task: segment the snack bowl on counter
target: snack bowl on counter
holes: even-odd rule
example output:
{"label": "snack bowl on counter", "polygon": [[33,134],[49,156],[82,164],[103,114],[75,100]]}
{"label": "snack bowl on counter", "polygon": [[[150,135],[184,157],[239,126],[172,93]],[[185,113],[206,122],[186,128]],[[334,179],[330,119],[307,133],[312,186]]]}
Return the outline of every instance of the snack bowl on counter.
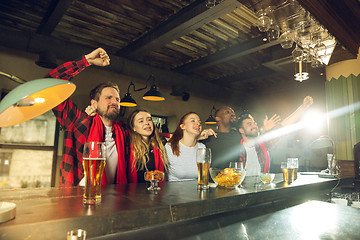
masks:
{"label": "snack bowl on counter", "polygon": [[275,173],[260,173],[260,176],[259,177],[262,182],[262,183],[267,184],[271,183],[274,179],[275,177]]}
{"label": "snack bowl on counter", "polygon": [[222,169],[214,168],[210,168],[210,175],[213,180],[217,186],[224,188],[234,188],[240,185],[243,181],[247,172],[243,169],[237,168],[228,168]]}

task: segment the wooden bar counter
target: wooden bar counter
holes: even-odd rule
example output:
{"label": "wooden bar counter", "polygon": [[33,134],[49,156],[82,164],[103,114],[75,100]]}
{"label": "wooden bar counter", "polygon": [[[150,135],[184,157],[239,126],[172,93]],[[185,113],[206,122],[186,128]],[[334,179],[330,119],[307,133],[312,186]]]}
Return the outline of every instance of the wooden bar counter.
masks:
{"label": "wooden bar counter", "polygon": [[197,181],[171,182],[160,183],[161,190],[156,193],[147,190],[149,183],[119,185],[107,185],[102,188],[102,203],[98,206],[83,206],[82,201],[83,187],[63,188],[19,189],[0,192],[0,201],[16,203],[16,218],[0,224],[0,239],[66,239],[67,230],[82,229],[87,230],[87,239],[96,238],[106,239],[116,234],[125,234],[132,231],[155,227],[168,226],[181,223],[185,224],[223,214],[237,213],[238,220],[245,220],[255,216],[259,216],[299,204],[311,199],[318,199],[337,185],[338,179],[320,178],[316,175],[300,175],[294,183],[288,185],[282,181],[282,174],[277,174],[272,184],[255,184],[250,178],[246,178],[241,187],[234,189],[225,189],[212,187],[208,190],[197,191]]}

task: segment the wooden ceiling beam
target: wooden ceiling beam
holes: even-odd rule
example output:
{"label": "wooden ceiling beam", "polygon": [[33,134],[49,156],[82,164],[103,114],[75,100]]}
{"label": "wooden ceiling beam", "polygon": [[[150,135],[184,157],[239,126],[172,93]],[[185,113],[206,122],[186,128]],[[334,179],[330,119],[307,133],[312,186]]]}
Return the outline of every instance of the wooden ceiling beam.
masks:
{"label": "wooden ceiling beam", "polygon": [[236,0],[225,0],[216,6],[209,9],[205,7],[205,0],[199,0],[183,9],[173,17],[158,27],[157,28],[131,44],[127,47],[117,52],[116,55],[123,56],[132,59],[138,59],[152,51],[160,48],[165,45],[182,36],[186,35],[208,23],[232,11],[238,7],[243,6]]}
{"label": "wooden ceiling beam", "polygon": [[36,33],[44,35],[51,35],[51,34],[54,30],[69,8],[72,4],[73,0],[61,0],[57,1],[52,1],[52,2],[48,10],[48,11],[42,21]]}
{"label": "wooden ceiling beam", "polygon": [[347,50],[356,56],[358,52],[360,45],[360,14],[360,5],[359,1],[355,0],[345,0],[341,1],[331,0],[333,1],[325,0],[299,0],[299,3],[313,15],[341,44],[347,48]]}
{"label": "wooden ceiling beam", "polygon": [[215,79],[209,82],[218,83],[224,83],[239,82],[244,83],[251,82],[257,79],[270,75],[277,76],[283,74],[287,75],[288,74],[293,75],[293,67],[289,68],[289,64],[294,63],[291,54],[291,49],[282,49],[279,45],[275,45],[269,49],[271,52],[271,59],[267,59],[267,61],[260,63],[263,65],[258,68],[250,71],[236,74],[222,78]]}
{"label": "wooden ceiling beam", "polygon": [[[231,98],[238,98],[235,92],[208,82],[196,77],[182,74],[175,72],[148,66],[144,64],[121,57],[110,54],[111,61],[111,65],[104,69],[110,71],[120,74],[146,81],[146,80],[150,74],[154,75],[159,86],[163,88],[171,89],[172,86],[182,87],[191,93],[210,99],[214,96],[218,96],[229,101],[234,100]],[[48,50],[56,54],[57,58],[66,61],[76,59],[80,56],[94,50],[78,44],[62,41],[53,37],[29,32],[6,30],[0,31],[0,46],[2,46],[36,54],[45,50]]]}
{"label": "wooden ceiling beam", "polygon": [[195,61],[189,63],[177,68],[172,70],[182,73],[187,73],[197,71],[201,69],[205,68],[235,59],[240,58],[246,56],[247,58],[251,54],[258,51],[266,49],[279,44],[279,40],[266,43],[263,42],[263,36],[261,36],[247,41],[233,46],[217,52],[213,54]]}
{"label": "wooden ceiling beam", "polygon": [[216,84],[236,82],[241,81],[242,83],[249,82],[250,79],[258,79],[267,75],[276,73],[275,71],[271,69],[264,66],[261,66],[261,67],[255,70],[241,73],[231,76],[222,78],[216,79],[210,81],[208,81]]}

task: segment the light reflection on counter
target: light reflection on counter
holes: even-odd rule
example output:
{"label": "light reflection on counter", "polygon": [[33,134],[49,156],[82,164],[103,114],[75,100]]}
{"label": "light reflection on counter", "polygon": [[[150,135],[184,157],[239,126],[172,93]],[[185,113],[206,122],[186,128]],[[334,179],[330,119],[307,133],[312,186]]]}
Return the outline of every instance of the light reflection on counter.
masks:
{"label": "light reflection on counter", "polygon": [[326,236],[326,232],[332,232],[337,231],[338,222],[337,221],[338,217],[337,208],[331,208],[327,209],[319,207],[321,202],[310,201],[307,208],[295,208],[290,214],[289,219],[293,229],[301,233],[301,239],[320,239],[321,236]]}

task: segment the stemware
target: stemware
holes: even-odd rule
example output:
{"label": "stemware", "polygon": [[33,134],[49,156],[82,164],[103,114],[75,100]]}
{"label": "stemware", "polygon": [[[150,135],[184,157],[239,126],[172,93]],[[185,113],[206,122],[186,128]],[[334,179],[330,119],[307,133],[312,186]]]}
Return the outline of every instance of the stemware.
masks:
{"label": "stemware", "polygon": [[220,0],[207,0],[205,5],[206,5],[207,8],[211,8],[215,6],[221,2]]}
{"label": "stemware", "polygon": [[85,240],[86,238],[86,232],[87,234],[86,230],[80,229],[75,229],[77,230],[72,230],[68,232],[67,233],[67,240]]}
{"label": "stemware", "polygon": [[318,56],[316,52],[314,52],[313,61],[312,59],[311,66],[313,68],[317,68],[321,66],[322,64],[321,58]]}
{"label": "stemware", "polygon": [[162,181],[164,178],[165,173],[157,170],[154,171],[149,171],[144,173],[144,178],[145,180],[150,182],[150,187],[147,188],[147,190],[154,191],[160,190],[160,187],[158,186],[158,182]]}
{"label": "stemware", "polygon": [[311,65],[312,68],[317,68],[321,66],[322,65],[321,61],[319,61],[316,57],[312,60]]}
{"label": "stemware", "polygon": [[292,32],[290,31],[292,30],[286,30],[286,31],[282,33],[280,37],[280,42],[281,40],[280,44],[283,49],[288,49],[292,47],[294,42],[294,37]]}
{"label": "stemware", "polygon": [[293,61],[296,62],[302,61],[303,54],[303,50],[299,48],[297,44],[296,45],[296,46],[292,52]]}
{"label": "stemware", "polygon": [[303,52],[302,61],[308,63],[312,62],[313,58],[313,49],[311,47],[307,46],[308,47],[304,47]]}
{"label": "stemware", "polygon": [[259,17],[258,18],[256,24],[260,32],[266,32],[269,28],[271,24],[271,20],[269,16],[267,14],[265,10],[266,9],[260,9],[257,13]]}
{"label": "stemware", "polygon": [[319,56],[325,56],[326,54],[326,48],[325,44],[320,42],[319,40],[318,42],[315,46],[314,48],[314,52]]}
{"label": "stemware", "polygon": [[274,23],[272,23],[269,27],[267,31],[267,37],[269,41],[273,41],[278,39],[280,34],[280,29],[278,25]]}

